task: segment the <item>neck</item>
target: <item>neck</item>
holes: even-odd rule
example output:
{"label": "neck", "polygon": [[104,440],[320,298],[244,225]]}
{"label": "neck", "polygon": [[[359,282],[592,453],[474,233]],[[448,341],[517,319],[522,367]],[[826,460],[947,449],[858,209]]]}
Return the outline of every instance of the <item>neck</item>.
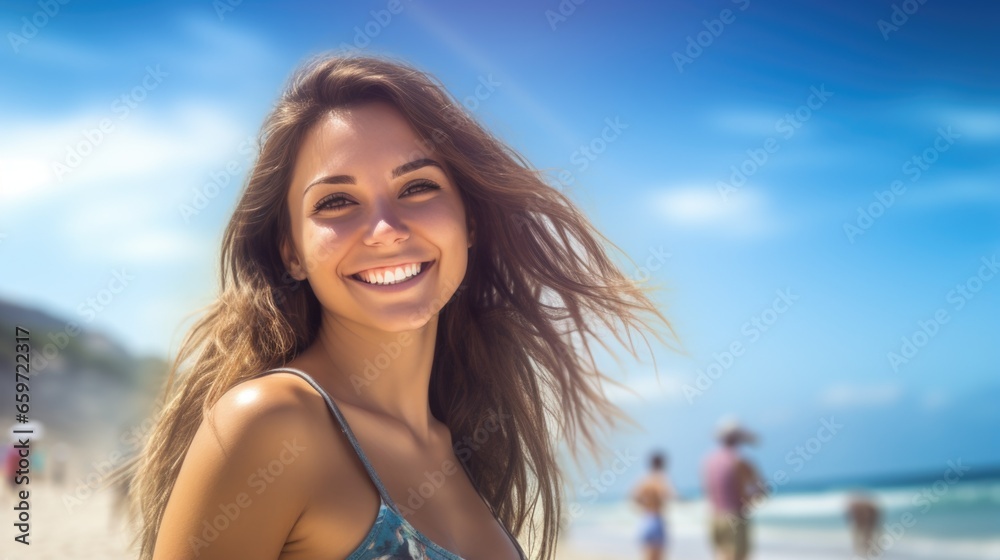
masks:
{"label": "neck", "polygon": [[438,318],[435,314],[422,328],[400,332],[387,332],[324,315],[317,342],[309,350],[315,352],[311,360],[329,386],[328,391],[339,401],[388,418],[408,428],[419,441],[430,441],[433,420],[429,404],[429,383],[433,361]]}

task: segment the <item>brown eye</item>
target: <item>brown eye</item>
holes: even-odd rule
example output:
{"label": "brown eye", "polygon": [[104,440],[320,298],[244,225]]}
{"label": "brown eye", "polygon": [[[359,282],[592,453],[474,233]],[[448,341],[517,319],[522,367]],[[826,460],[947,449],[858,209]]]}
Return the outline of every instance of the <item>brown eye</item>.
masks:
{"label": "brown eye", "polygon": [[411,184],[408,186],[405,192],[410,192],[414,189],[418,189],[414,192],[418,193],[423,192],[430,190],[437,190],[441,188],[435,183],[431,181],[427,180],[423,180]]}
{"label": "brown eye", "polygon": [[[338,210],[347,206],[350,201],[343,196],[338,194],[333,194],[325,197],[316,203],[314,207],[314,211],[329,210]],[[344,204],[337,204],[341,202]]]}

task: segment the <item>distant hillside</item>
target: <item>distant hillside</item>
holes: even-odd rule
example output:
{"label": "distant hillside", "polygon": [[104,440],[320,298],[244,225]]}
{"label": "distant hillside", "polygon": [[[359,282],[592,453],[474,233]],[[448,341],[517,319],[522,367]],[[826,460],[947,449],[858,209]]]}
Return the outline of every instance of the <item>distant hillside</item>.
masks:
{"label": "distant hillside", "polygon": [[[15,326],[29,330],[31,347],[30,418],[42,422],[45,428],[43,443],[62,441],[72,442],[81,451],[104,449],[121,439],[122,434],[142,425],[168,365],[160,357],[135,357],[117,341],[100,332],[75,326],[68,320],[51,315],[43,311],[0,300],[0,327],[6,340],[0,344],[0,356],[5,370],[11,371],[14,360],[14,346]],[[11,381],[0,384],[0,402],[13,403],[14,385]],[[0,424],[8,425],[14,421],[12,409],[0,419]]]}

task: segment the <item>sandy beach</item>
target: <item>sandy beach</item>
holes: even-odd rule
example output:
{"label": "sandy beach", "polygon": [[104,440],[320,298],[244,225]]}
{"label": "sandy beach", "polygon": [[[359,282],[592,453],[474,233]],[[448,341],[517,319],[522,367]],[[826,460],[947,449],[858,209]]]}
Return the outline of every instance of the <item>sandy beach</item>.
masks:
{"label": "sandy beach", "polygon": [[[70,488],[58,488],[44,482],[33,481],[31,485],[31,528],[28,546],[16,544],[11,492],[5,487],[0,497],[7,520],[3,521],[4,539],[0,560],[133,560],[137,554],[128,551],[128,534],[122,516],[115,516],[113,495],[109,492],[94,493],[74,503]],[[796,531],[792,532],[755,528],[753,558],[757,560],[853,560],[847,533]],[[640,559],[641,555],[630,525],[605,519],[590,519],[586,525],[568,528],[558,550],[558,560],[617,560]],[[1000,557],[1000,550],[995,543],[990,550],[984,550],[982,543],[964,547],[957,543],[923,542],[905,538],[879,556],[883,560],[954,560]],[[696,516],[682,516],[679,511],[671,525],[670,559],[712,560],[704,528]]]}
{"label": "sandy beach", "polygon": [[[750,557],[753,560],[857,560],[848,544],[829,546],[822,544],[812,544],[806,541],[781,542],[760,538]],[[633,544],[617,547],[623,550],[607,550],[611,547],[590,542],[579,542],[570,537],[559,546],[558,553],[558,560],[638,560],[643,558],[638,547]],[[880,556],[871,558],[881,560],[955,560],[979,558],[979,553],[972,556],[956,555],[949,552],[916,546],[914,547],[901,547],[887,550]],[[676,538],[671,544],[667,558],[673,560],[714,560],[706,540],[688,536]]]}
{"label": "sandy beach", "polygon": [[17,533],[13,525],[13,496],[8,488],[4,487],[0,497],[4,519],[0,519],[4,528],[1,560],[98,560],[119,560],[134,559],[136,555],[127,551],[128,537],[123,518],[115,519],[113,495],[109,492],[101,492],[86,496],[74,505],[71,487],[60,488],[34,478],[30,484],[30,524],[29,545],[25,546],[17,543],[13,540]]}
{"label": "sandy beach", "polygon": [[[752,533],[752,560],[859,560],[852,550],[850,536],[846,528],[840,531],[780,530],[764,527],[755,527]],[[588,526],[575,531],[571,527],[558,547],[558,560],[638,560],[644,557],[630,528],[617,523],[598,526]],[[994,540],[989,542],[928,540],[905,535],[901,540],[892,541],[880,554],[872,556],[872,560],[980,560],[986,558],[1000,558],[1000,545]],[[689,516],[672,525],[667,559],[675,560],[713,560],[706,528]]]}

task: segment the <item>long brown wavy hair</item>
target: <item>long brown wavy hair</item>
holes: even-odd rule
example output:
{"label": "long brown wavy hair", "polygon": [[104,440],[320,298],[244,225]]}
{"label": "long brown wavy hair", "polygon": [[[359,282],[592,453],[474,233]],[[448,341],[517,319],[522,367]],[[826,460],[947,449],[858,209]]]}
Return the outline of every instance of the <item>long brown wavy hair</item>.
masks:
{"label": "long brown wavy hair", "polygon": [[[634,282],[608,256],[611,247],[640,269],[624,252],[597,231],[567,196],[546,182],[545,175],[475,121],[436,79],[406,63],[387,57],[326,55],[310,61],[297,71],[261,128],[257,157],[224,234],[221,253],[220,295],[184,337],[164,388],[167,398],[142,452],[118,473],[131,479],[129,497],[141,559],[151,559],[162,516],[187,450],[206,412],[227,390],[261,372],[287,363],[316,340],[322,307],[307,282],[290,279],[278,249],[291,232],[286,197],[297,153],[307,131],[332,109],[372,100],[388,101],[404,115],[419,137],[427,139],[452,173],[476,232],[465,279],[440,312],[429,394],[432,414],[449,427],[456,442],[495,420],[489,411],[501,411],[505,419],[491,436],[490,445],[477,448],[465,461],[476,484],[501,521],[541,559],[552,559],[560,530],[563,475],[557,460],[559,444],[565,444],[576,458],[582,440],[597,458],[596,432],[629,418],[605,396],[605,383],[616,383],[596,368],[588,341],[591,337],[607,348],[596,328],[602,323],[624,344],[615,324],[656,333],[640,316],[646,314],[661,321],[673,339],[672,326],[645,294],[654,288]],[[629,334],[630,353],[637,355]]]}

